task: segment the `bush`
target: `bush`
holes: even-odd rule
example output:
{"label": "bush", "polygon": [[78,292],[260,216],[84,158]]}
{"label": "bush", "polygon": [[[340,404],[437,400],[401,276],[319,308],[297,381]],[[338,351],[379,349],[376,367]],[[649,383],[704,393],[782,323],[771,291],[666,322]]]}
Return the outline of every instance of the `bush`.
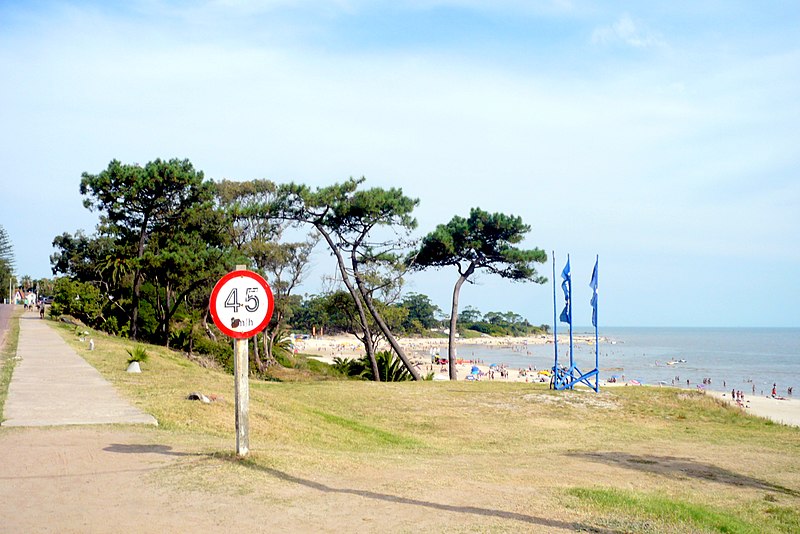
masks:
{"label": "bush", "polygon": [[[376,352],[375,356],[381,381],[388,382],[394,382],[411,380],[412,376],[399,358],[389,351]],[[359,359],[343,359],[338,357],[334,358],[333,368],[342,373],[348,376],[361,378],[369,380],[374,380],[371,364],[368,357],[365,355]]]}
{"label": "bush", "polygon": [[194,339],[193,344],[193,350],[199,353],[210,357],[229,373],[233,373],[233,350],[232,345],[227,339],[223,342],[216,342],[205,336],[199,336]]}

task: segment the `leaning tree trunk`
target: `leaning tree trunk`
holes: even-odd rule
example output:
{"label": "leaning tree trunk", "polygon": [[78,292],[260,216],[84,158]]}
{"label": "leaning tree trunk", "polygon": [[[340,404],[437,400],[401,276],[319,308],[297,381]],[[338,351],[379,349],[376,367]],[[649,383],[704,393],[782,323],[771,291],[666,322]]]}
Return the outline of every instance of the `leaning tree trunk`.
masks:
{"label": "leaning tree trunk", "polygon": [[368,308],[374,319],[383,333],[386,339],[412,376],[414,380],[420,380],[420,374],[407,357],[404,351],[395,338],[369,297],[365,295],[364,299]]}
{"label": "leaning tree trunk", "polygon": [[455,361],[456,357],[456,352],[455,339],[457,326],[458,308],[459,295],[461,287],[468,277],[473,273],[475,268],[472,262],[467,270],[460,276],[455,285],[453,294],[450,323],[448,353],[448,362],[449,376],[450,380],[457,380],[457,370]]}
{"label": "leaning tree trunk", "polygon": [[364,286],[358,270],[358,262],[355,256],[355,247],[351,256],[354,277],[360,293],[370,313],[392,348],[401,360],[409,372],[412,376],[414,380],[420,380],[419,373],[410,361],[378,311],[375,307],[369,294]]}
{"label": "leaning tree trunk", "polygon": [[315,227],[326,240],[337,259],[337,261],[343,281],[355,303],[364,335],[364,342],[365,350],[371,365],[375,382],[380,380],[380,375],[371,339],[371,335],[364,306],[359,292],[353,286],[349,278],[342,255],[330,236],[321,225],[315,224]]}

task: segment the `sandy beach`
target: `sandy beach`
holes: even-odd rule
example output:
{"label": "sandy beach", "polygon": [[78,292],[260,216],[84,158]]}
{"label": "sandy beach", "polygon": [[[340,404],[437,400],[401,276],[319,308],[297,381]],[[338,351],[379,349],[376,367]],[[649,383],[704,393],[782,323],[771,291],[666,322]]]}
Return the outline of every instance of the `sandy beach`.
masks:
{"label": "sandy beach", "polygon": [[[474,362],[467,359],[458,361],[458,381],[468,379],[547,383],[550,377],[543,370],[532,367],[525,369],[496,367],[480,362]],[[334,357],[347,358],[357,358],[363,356],[363,346],[354,335],[338,335],[320,338],[297,339],[294,344],[298,352],[315,357],[327,363],[333,363]],[[779,397],[748,395],[740,409],[753,415],[770,419],[779,423],[800,427],[800,399]],[[431,364],[431,354],[447,355],[448,345],[448,338],[399,338],[399,342],[423,375],[433,371],[435,380],[448,380],[448,370],[446,365]],[[458,345],[462,347],[471,345],[516,350],[524,350],[526,346],[546,344],[553,339],[548,335],[525,337],[483,337],[459,340]],[[639,386],[635,381],[609,383],[601,379],[600,387],[608,387]],[[709,394],[733,405],[738,404],[731,399],[729,392],[708,391]],[[478,368],[478,373],[472,373],[473,366]],[[388,347],[379,347],[380,351]]]}
{"label": "sandy beach", "polygon": [[[759,396],[754,395],[750,396],[745,396],[745,399],[741,405],[741,409],[750,414],[769,419],[779,423],[800,427],[800,400],[783,397]],[[736,401],[732,399],[730,393],[725,393],[714,391],[710,391],[707,393],[732,405],[737,405]]]}
{"label": "sandy beach", "polygon": [[[531,366],[525,369],[491,366],[480,361],[474,361],[466,358],[457,360],[458,379],[500,380],[526,382],[548,382],[547,375],[538,373],[545,370]],[[296,341],[295,346],[298,352],[315,357],[327,363],[333,363],[334,358],[359,358],[364,354],[363,346],[354,335],[339,335],[323,338],[312,338]],[[423,375],[434,371],[434,379],[449,379],[447,366],[432,363],[432,355],[447,356],[448,346],[448,338],[401,338],[397,340]],[[458,344],[462,349],[466,346],[479,346],[524,351],[525,347],[536,344],[543,345],[551,341],[552,337],[547,335],[524,337],[483,337],[459,340]],[[377,350],[388,350],[388,346],[381,346]],[[472,373],[473,366],[478,368],[478,373]]]}

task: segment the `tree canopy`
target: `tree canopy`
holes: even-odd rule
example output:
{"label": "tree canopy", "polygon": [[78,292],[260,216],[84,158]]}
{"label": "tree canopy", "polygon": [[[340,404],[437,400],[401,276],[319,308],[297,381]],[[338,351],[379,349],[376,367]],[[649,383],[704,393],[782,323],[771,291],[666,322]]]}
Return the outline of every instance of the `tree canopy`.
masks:
{"label": "tree canopy", "polygon": [[521,249],[517,246],[531,229],[520,217],[498,213],[493,214],[474,207],[467,218],[455,216],[446,224],[439,224],[435,230],[423,238],[420,247],[409,256],[408,260],[413,269],[438,268],[446,266],[455,266],[460,275],[454,287],[451,314],[449,352],[449,372],[451,380],[456,380],[455,353],[455,341],[458,313],[458,300],[461,287],[477,269],[484,269],[488,272],[513,281],[530,281],[536,283],[544,283],[546,278],[538,275],[534,264],[547,262],[547,254],[541,249]]}
{"label": "tree canopy", "polygon": [[[116,248],[130,259],[128,267],[133,272],[130,324],[131,337],[136,339],[139,326],[140,301],[142,285],[146,278],[158,285],[153,289],[165,297],[155,309],[161,313],[164,335],[168,337],[168,327],[164,322],[173,312],[176,279],[182,277],[180,270],[193,272],[197,266],[198,240],[186,237],[187,232],[211,240],[211,246],[218,240],[216,232],[202,232],[204,226],[208,228],[212,195],[211,183],[204,182],[202,171],[196,171],[189,160],[172,159],[167,161],[157,159],[144,166],[125,164],[113,159],[104,171],[97,174],[83,173],[80,188],[86,208],[100,212],[100,232],[114,239]],[[179,235],[184,239],[175,239]]]}
{"label": "tree canopy", "polygon": [[13,245],[5,229],[0,224],[0,287],[4,293],[8,290],[9,284],[13,274],[14,266],[14,258]]}
{"label": "tree canopy", "polygon": [[[51,257],[53,273],[66,275],[54,282],[52,314],[68,313],[111,333],[210,354],[227,369],[231,360],[231,349],[209,322],[208,297],[215,281],[239,263],[261,273],[272,286],[275,304],[271,323],[253,338],[253,370],[267,377],[271,363],[289,365],[282,352],[287,333],[353,332],[364,343],[366,375],[377,381],[389,379],[385,365],[402,366],[412,379],[422,378],[396,339],[396,334],[427,335],[441,326],[443,313],[425,294],[403,293],[404,278],[410,268],[455,266],[459,270],[451,316],[451,363],[457,320],[464,326],[491,335],[525,334],[536,328],[514,312],[490,312],[485,315],[468,307],[458,319],[458,291],[478,268],[509,280],[543,282],[534,265],[547,259],[540,249],[524,250],[518,246],[530,229],[520,218],[473,209],[467,218],[455,217],[423,238],[418,248],[409,254],[416,222],[413,213],[420,202],[397,188],[363,188],[364,177],[313,189],[300,183],[277,184],[260,179],[241,182],[208,180],[186,159],[155,160],[143,166],[112,161],[98,174],[83,173],[80,186],[86,208],[99,212],[100,220],[94,235],[62,233],[52,241],[56,251]],[[324,294],[301,297],[299,291],[318,237],[323,240],[334,259],[337,270]],[[0,275],[8,260],[8,243],[0,226]],[[299,225],[311,226],[311,233],[292,242]],[[398,360],[377,351],[386,340]],[[259,336],[263,342],[263,359],[259,354]]]}

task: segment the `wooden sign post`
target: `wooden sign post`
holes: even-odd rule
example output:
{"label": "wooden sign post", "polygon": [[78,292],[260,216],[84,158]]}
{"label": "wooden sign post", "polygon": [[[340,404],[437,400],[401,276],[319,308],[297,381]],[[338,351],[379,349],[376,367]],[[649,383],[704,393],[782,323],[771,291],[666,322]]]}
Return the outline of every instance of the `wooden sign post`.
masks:
{"label": "wooden sign post", "polygon": [[213,289],[210,300],[210,313],[217,327],[225,334],[234,339],[234,364],[236,451],[238,456],[246,456],[249,450],[249,358],[248,351],[249,339],[266,327],[272,315],[274,307],[274,299],[270,287],[259,274],[246,270],[244,265],[238,265],[235,271],[229,273],[219,280]]}

